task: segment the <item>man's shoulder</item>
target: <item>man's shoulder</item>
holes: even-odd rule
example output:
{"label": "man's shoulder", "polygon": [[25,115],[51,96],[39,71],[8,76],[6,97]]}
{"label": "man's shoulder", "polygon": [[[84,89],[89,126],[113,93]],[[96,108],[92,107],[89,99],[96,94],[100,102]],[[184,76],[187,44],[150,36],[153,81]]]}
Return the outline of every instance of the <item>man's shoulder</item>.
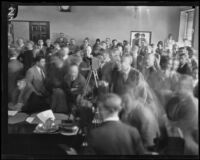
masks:
{"label": "man's shoulder", "polygon": [[36,65],[34,65],[28,69],[27,72],[31,73],[35,72],[36,69],[37,71]]}

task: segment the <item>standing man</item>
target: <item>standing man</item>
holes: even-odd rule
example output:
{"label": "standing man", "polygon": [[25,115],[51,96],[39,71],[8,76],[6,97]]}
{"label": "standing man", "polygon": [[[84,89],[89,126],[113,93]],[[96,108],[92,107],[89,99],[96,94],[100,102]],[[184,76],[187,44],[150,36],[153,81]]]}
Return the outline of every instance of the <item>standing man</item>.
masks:
{"label": "standing man", "polygon": [[145,150],[140,136],[137,129],[134,127],[129,127],[131,126],[125,124],[120,121],[118,115],[121,109],[122,109],[121,105],[122,101],[120,97],[114,94],[110,93],[105,95],[100,99],[97,107],[98,107],[101,119],[103,120],[103,122],[101,126],[90,131],[90,132],[87,138],[88,148],[91,152],[89,152],[94,154],[101,155],[140,155],[145,153]]}

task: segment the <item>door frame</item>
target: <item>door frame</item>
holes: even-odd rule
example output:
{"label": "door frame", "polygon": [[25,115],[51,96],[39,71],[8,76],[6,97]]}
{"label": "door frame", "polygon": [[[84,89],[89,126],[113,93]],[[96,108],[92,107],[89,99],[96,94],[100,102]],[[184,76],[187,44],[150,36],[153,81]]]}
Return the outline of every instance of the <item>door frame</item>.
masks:
{"label": "door frame", "polygon": [[12,22],[28,22],[29,24],[29,41],[31,37],[31,23],[29,22],[37,22],[35,23],[39,22],[37,23],[43,22],[47,23],[48,31],[48,36],[50,39],[50,22],[48,21],[40,21],[26,20],[12,20]]}

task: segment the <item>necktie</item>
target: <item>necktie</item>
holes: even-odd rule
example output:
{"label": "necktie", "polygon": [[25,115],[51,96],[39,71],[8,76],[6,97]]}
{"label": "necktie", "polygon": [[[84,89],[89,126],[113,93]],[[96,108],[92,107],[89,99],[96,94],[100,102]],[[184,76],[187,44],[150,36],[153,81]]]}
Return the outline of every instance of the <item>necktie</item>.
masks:
{"label": "necktie", "polygon": [[40,69],[42,80],[46,79],[45,78],[45,77],[44,73],[42,69]]}

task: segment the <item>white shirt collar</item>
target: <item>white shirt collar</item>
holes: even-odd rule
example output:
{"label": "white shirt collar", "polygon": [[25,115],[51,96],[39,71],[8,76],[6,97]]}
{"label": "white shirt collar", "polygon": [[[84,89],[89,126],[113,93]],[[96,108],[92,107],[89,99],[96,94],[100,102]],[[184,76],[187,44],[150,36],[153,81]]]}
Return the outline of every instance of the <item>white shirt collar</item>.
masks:
{"label": "white shirt collar", "polygon": [[36,65],[37,70],[41,73],[41,68]]}
{"label": "white shirt collar", "polygon": [[119,121],[119,117],[117,116],[112,116],[114,117],[109,117],[103,120],[104,122],[111,121]]}
{"label": "white shirt collar", "polygon": [[16,60],[18,58],[16,57],[11,57],[10,60]]}

